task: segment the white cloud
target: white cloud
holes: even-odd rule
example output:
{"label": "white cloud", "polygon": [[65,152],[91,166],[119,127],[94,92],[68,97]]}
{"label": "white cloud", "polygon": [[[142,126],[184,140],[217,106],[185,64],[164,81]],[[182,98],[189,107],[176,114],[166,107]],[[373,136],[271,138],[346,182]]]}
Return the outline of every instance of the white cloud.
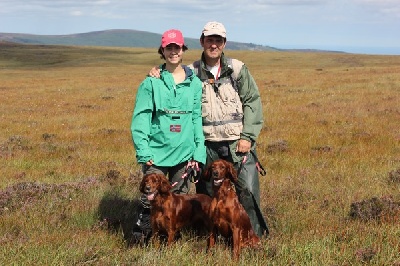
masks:
{"label": "white cloud", "polygon": [[110,1],[104,0],[100,0],[98,1],[94,1],[95,3],[93,4],[100,5],[106,5],[112,3]]}
{"label": "white cloud", "polygon": [[395,17],[400,17],[400,1],[398,0],[354,0],[355,3],[359,5],[359,6],[369,10],[370,12],[377,13],[381,13],[387,15],[389,15]]}
{"label": "white cloud", "polygon": [[83,12],[81,11],[73,11],[69,13],[73,16],[82,16],[83,14]]}
{"label": "white cloud", "polygon": [[234,41],[242,41],[268,45],[276,43],[296,44],[335,44],[344,43],[361,45],[385,42],[391,45],[400,45],[399,37],[394,34],[400,27],[400,0],[241,0],[219,1],[211,0],[59,0],[0,0],[0,30],[6,32],[17,32],[39,34],[62,34],[77,33],[109,29],[126,28],[161,33],[166,29],[178,27],[184,32],[185,36],[198,38],[203,26],[207,21],[216,20],[224,23],[228,31],[228,39]]}

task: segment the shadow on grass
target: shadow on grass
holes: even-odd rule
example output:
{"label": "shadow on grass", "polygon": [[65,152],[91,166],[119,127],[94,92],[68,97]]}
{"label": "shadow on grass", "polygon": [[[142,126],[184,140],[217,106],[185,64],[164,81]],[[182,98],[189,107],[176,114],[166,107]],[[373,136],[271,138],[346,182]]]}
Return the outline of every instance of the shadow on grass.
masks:
{"label": "shadow on grass", "polygon": [[139,199],[135,200],[127,199],[121,195],[118,191],[110,191],[104,195],[99,204],[98,211],[99,219],[108,230],[113,233],[117,233],[121,232],[128,246],[131,246],[139,243],[139,240],[133,235],[133,231],[138,229],[137,225],[135,224],[137,220],[138,211],[141,205]]}

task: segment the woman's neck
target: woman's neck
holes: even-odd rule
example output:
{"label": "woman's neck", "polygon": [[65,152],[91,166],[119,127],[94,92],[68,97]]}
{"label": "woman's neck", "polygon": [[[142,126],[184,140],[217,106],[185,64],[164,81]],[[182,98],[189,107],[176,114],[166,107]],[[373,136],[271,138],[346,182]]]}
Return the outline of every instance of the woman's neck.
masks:
{"label": "woman's neck", "polygon": [[186,74],[181,64],[176,64],[178,65],[172,64],[166,64],[166,65],[165,69],[172,74],[173,78],[174,78],[175,84],[178,84],[184,81],[186,76]]}
{"label": "woman's neck", "polygon": [[181,65],[182,64],[169,64],[167,63],[165,67],[166,70],[171,73],[175,73],[179,72],[183,69]]}

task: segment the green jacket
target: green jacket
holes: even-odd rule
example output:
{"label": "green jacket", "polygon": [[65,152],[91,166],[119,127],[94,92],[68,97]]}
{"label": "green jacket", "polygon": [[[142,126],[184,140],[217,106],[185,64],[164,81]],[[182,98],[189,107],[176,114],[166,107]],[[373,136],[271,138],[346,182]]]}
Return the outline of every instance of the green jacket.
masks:
{"label": "green jacket", "polygon": [[136,101],[132,119],[131,128],[133,141],[136,152],[136,158],[139,163],[145,163],[152,159],[155,165],[160,166],[170,167],[192,159],[205,164],[206,156],[203,131],[202,132],[201,101],[202,87],[201,82],[196,76],[192,70],[185,66],[183,66],[186,73],[186,78],[182,83],[175,85],[173,77],[162,64],[160,78],[147,77],[141,84],[136,95]]}

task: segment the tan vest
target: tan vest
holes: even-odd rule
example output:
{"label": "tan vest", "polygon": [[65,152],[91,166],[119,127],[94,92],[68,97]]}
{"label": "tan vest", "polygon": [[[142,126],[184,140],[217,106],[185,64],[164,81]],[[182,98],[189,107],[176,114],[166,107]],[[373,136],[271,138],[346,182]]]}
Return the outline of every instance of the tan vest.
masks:
{"label": "tan vest", "polygon": [[[241,101],[237,89],[234,84],[237,78],[238,73],[243,65],[241,61],[235,59],[231,59],[227,62],[232,63],[228,66],[233,69],[233,73],[231,77],[227,77],[214,81],[215,84],[212,84],[213,81],[207,80],[203,80],[202,103],[203,132],[206,140],[215,142],[239,139],[243,126],[243,110]],[[199,69],[195,69],[196,73]],[[193,65],[188,66],[193,68]],[[197,62],[193,63],[196,65]]]}

